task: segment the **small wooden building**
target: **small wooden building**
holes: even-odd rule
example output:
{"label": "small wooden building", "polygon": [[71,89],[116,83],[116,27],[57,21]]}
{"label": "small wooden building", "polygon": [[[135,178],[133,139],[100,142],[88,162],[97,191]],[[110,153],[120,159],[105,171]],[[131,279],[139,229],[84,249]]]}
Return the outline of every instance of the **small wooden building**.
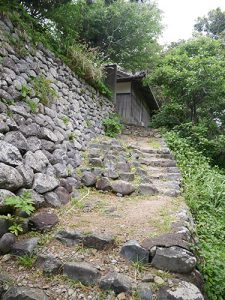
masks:
{"label": "small wooden building", "polygon": [[117,69],[117,65],[110,65],[106,67],[107,77],[106,83],[109,85],[113,92],[116,110],[121,117],[125,124],[129,124],[148,127],[151,117],[154,113],[159,107],[157,102],[149,86],[143,86],[143,80],[146,75],[144,71],[133,75]]}

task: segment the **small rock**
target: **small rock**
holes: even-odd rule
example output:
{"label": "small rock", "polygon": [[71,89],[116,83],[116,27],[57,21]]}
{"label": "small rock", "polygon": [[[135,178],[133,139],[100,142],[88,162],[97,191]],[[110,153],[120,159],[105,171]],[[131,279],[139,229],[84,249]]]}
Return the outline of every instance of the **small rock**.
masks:
{"label": "small rock", "polygon": [[83,240],[83,236],[80,232],[76,231],[66,230],[61,230],[56,233],[55,238],[61,242],[65,245],[70,247],[75,245],[79,243]]}
{"label": "small rock", "polygon": [[159,276],[155,276],[154,278],[154,282],[159,285],[161,285],[165,283],[165,281]]}
{"label": "small rock", "polygon": [[50,276],[59,274],[62,269],[62,264],[60,260],[50,255],[46,256],[42,255],[39,255],[35,263],[37,267],[43,269],[43,274],[47,276]]}
{"label": "small rock", "polygon": [[137,294],[140,300],[151,300],[153,295],[152,294],[151,288],[150,288],[149,284],[145,283],[140,283],[137,287]]}
{"label": "small rock", "polygon": [[24,157],[25,161],[25,166],[30,168],[34,170],[34,172],[43,172],[48,165],[49,164],[49,160],[48,159],[45,155],[41,150],[37,150],[37,151],[33,153],[34,152],[29,151],[26,153]]}
{"label": "small rock", "polygon": [[19,172],[14,168],[5,164],[1,163],[0,164],[0,189],[4,189],[12,191],[15,191],[22,187],[23,183],[23,179]]}
{"label": "small rock", "polygon": [[99,287],[104,290],[108,290],[110,289],[114,291],[116,295],[124,292],[126,292],[130,294],[132,291],[132,282],[130,278],[128,276],[124,275],[114,272],[110,272],[101,278],[101,279],[99,283]]}
{"label": "small rock", "polygon": [[143,277],[142,282],[154,282],[154,276],[151,274],[147,274]]}
{"label": "small rock", "polygon": [[103,164],[102,159],[98,158],[91,158],[90,157],[89,162],[92,166],[99,167],[103,167]]}
{"label": "small rock", "polygon": [[128,172],[123,172],[125,173],[120,173],[119,176],[120,179],[126,181],[133,181],[135,177],[134,173]]}
{"label": "small rock", "polygon": [[51,191],[57,187],[59,186],[59,181],[55,178],[51,176],[40,173],[36,173],[34,177],[33,189],[37,192],[41,194],[43,194],[47,192]]}
{"label": "small rock", "polygon": [[25,167],[24,165],[20,165],[16,167],[16,170],[19,172],[23,179],[23,186],[24,188],[28,188],[28,189],[32,187],[33,182],[34,174],[33,170],[27,166]]}
{"label": "small rock", "polygon": [[112,183],[112,188],[113,192],[122,194],[123,195],[128,195],[134,192],[135,191],[135,187],[130,183],[125,181],[119,180],[117,180]]}
{"label": "small rock", "polygon": [[81,181],[84,185],[90,187],[88,186],[93,186],[95,185],[97,180],[97,176],[93,174],[90,172],[84,172],[83,177],[82,175]]}
{"label": "small rock", "polygon": [[14,234],[10,233],[5,233],[0,239],[0,253],[5,254],[9,253],[11,251],[13,243],[14,244],[16,240],[16,239]]}
{"label": "small rock", "polygon": [[[9,197],[11,197],[15,196],[15,194],[9,191],[4,189],[0,189],[0,214],[6,214],[12,212],[12,210],[13,210],[11,206],[7,205],[6,205],[4,201]],[[1,228],[4,225],[0,223],[1,226],[0,227],[0,231],[1,233]],[[4,221],[0,219],[0,222]]]}
{"label": "small rock", "polygon": [[59,222],[59,220],[56,214],[52,213],[45,212],[41,212],[30,218],[29,221],[28,225],[31,230],[37,230],[35,231],[45,232],[49,230]]}
{"label": "small rock", "polygon": [[192,272],[195,267],[196,263],[196,259],[193,255],[192,253],[185,249],[175,246],[167,248],[163,248],[157,247],[155,256],[154,256],[152,261],[151,263],[154,267],[171,272],[182,273],[188,273]]}
{"label": "small rock", "polygon": [[91,284],[89,285],[95,284],[97,283],[100,277],[100,273],[97,268],[85,262],[79,262],[75,263],[66,263],[64,266],[64,271],[63,269],[64,274],[68,276],[70,279],[77,280],[84,284]]}
{"label": "small rock", "polygon": [[101,177],[103,178],[98,179],[96,183],[96,188],[97,190],[110,191],[112,189],[110,180],[106,177]]}
{"label": "small rock", "polygon": [[27,141],[23,134],[19,131],[10,131],[12,132],[8,132],[5,136],[5,141],[10,144],[11,144],[20,150],[20,151],[23,155],[28,149],[28,146]]}
{"label": "small rock", "polygon": [[139,187],[139,193],[142,195],[154,195],[159,193],[158,189],[152,184],[146,183],[144,184],[140,184]]}
{"label": "small rock", "polygon": [[16,242],[13,246],[11,251],[12,253],[13,254],[18,256],[29,255],[33,253],[38,243],[39,239],[40,238],[33,237],[35,238],[31,238],[17,241]]}
{"label": "small rock", "polygon": [[83,245],[86,247],[94,248],[98,250],[105,250],[113,246],[114,244],[114,239],[112,236],[108,236],[101,234],[90,234],[92,235],[88,235],[84,236],[83,241]]}
{"label": "small rock", "polygon": [[196,286],[191,283],[184,281],[174,280],[175,285],[171,288],[167,286],[163,286],[158,290],[157,295],[157,300],[204,300],[204,298],[200,291]]}
{"label": "small rock", "polygon": [[130,240],[122,246],[120,253],[122,255],[128,259],[129,260],[134,262],[138,262],[138,261],[144,264],[147,263],[149,263],[149,251],[143,248],[139,245],[137,241],[133,240]]}
{"label": "small rock", "polygon": [[0,162],[13,166],[17,166],[21,164],[22,164],[22,157],[19,151],[16,147],[11,144],[4,141],[0,140]]}
{"label": "small rock", "polygon": [[26,300],[48,300],[49,298],[42,290],[37,288],[21,287],[10,287],[8,291],[3,295],[2,300]]}

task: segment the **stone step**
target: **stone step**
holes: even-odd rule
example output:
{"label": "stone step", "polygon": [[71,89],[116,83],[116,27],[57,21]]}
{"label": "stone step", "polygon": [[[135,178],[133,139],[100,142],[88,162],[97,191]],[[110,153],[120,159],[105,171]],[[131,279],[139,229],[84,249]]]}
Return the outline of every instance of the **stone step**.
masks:
{"label": "stone step", "polygon": [[140,159],[140,161],[139,162],[144,165],[151,166],[168,167],[176,167],[176,162],[175,160],[167,159]]}

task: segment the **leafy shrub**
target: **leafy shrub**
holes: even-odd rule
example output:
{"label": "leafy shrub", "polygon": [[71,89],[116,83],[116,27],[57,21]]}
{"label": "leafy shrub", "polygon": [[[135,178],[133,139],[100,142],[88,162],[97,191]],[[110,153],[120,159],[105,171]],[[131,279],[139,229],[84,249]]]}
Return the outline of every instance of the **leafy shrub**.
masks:
{"label": "leafy shrub", "polygon": [[208,159],[198,152],[192,147],[187,139],[179,137],[178,133],[174,132],[170,132],[165,135],[168,144],[173,151],[182,173],[183,177],[184,191],[184,195],[194,217],[197,228],[197,233],[199,241],[195,248],[196,253],[199,259],[198,265],[203,275],[205,282],[205,290],[210,300],[220,300],[224,299],[225,291],[225,254],[223,241],[225,240],[225,220],[224,216],[225,204],[225,176],[216,168],[211,167]]}
{"label": "leafy shrub", "polygon": [[[13,208],[26,213],[27,215],[31,215],[31,213],[35,210],[34,203],[31,197],[31,193],[29,191],[25,191],[21,196],[13,196],[7,197],[4,201],[5,204],[11,206]],[[18,216],[13,216],[9,214],[10,215],[0,217],[11,221],[13,224],[9,227],[9,231],[17,236],[18,234],[23,232],[23,229],[22,224],[23,218],[22,218]]]}
{"label": "leafy shrub", "polygon": [[31,84],[32,84],[36,95],[39,99],[42,104],[47,105],[51,103],[52,101],[57,95],[56,91],[51,86],[51,81],[47,79],[44,75],[40,75],[32,80]]}
{"label": "leafy shrub", "polygon": [[103,120],[103,125],[105,129],[105,134],[110,137],[115,137],[122,132],[123,126],[121,123],[120,115],[119,117],[117,114],[113,114],[112,116],[107,118]]}

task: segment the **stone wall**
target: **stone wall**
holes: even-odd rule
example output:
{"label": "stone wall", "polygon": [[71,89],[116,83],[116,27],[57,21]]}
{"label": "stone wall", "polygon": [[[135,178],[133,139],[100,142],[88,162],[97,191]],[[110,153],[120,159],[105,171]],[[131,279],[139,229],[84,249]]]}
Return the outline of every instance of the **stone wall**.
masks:
{"label": "stone wall", "polygon": [[[1,16],[0,25],[0,136],[0,212],[3,198],[11,192],[21,193],[21,188],[32,189],[37,207],[47,201],[51,202],[53,198],[59,202],[66,200],[61,195],[71,190],[67,185],[68,181],[72,185],[77,185],[76,168],[81,163],[81,154],[90,139],[99,134],[103,134],[102,120],[112,113],[114,109],[112,102],[101,95],[95,89],[79,78],[64,64],[49,51],[39,44],[35,50],[31,45],[29,37],[23,32],[18,31],[9,19]],[[43,105],[48,99],[50,105]],[[61,177],[65,179],[60,181]]]}

